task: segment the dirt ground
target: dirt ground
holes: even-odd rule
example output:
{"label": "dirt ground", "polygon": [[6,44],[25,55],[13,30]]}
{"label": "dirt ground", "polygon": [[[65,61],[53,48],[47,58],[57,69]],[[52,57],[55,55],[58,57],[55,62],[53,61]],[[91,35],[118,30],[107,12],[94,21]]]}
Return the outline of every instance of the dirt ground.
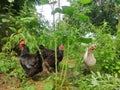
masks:
{"label": "dirt ground", "polygon": [[[9,90],[13,89],[14,90],[14,89],[19,87],[20,85],[20,80],[14,77],[9,78],[8,76],[2,73],[0,73],[0,90]],[[16,82],[17,82],[17,83],[16,84]]]}
{"label": "dirt ground", "polygon": [[9,83],[8,85],[8,81],[7,76],[2,73],[0,73],[0,90],[10,90],[11,87],[12,89],[12,85]]}
{"label": "dirt ground", "polygon": [[[47,80],[51,75],[46,72],[44,68],[44,70],[45,72],[40,73],[35,76],[36,77],[30,78],[27,80],[28,83],[32,83],[29,85],[34,89],[27,89],[29,88],[26,89],[26,87],[24,88],[25,87],[21,87],[21,83],[20,79],[13,77],[8,76],[0,72],[0,90],[38,90],[44,90],[44,85],[46,84]],[[74,62],[74,60],[70,60],[72,61],[66,62],[69,64],[71,64],[71,66]],[[71,75],[70,72],[67,76]],[[64,63],[66,63],[64,60],[63,64]]]}
{"label": "dirt ground", "polygon": [[[20,86],[21,82],[20,80],[14,77],[10,77],[2,73],[0,73],[0,90],[26,90],[26,88]],[[43,87],[44,89],[44,85],[46,80],[45,80],[48,76],[48,74],[47,74],[43,72],[44,73],[41,73],[32,78],[28,78],[27,82],[30,83],[31,83],[30,86],[32,85],[32,87],[35,88],[31,90],[44,90]],[[29,90],[28,88],[27,90]]]}

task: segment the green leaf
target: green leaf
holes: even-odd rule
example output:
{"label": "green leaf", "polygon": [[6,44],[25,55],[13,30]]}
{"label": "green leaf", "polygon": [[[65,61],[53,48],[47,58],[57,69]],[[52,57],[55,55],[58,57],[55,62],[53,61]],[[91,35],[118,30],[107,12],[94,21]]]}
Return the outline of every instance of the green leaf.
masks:
{"label": "green leaf", "polygon": [[33,17],[24,17],[26,18],[21,18],[20,20],[25,23],[28,23],[34,21],[35,18]]}
{"label": "green leaf", "polygon": [[87,44],[91,42],[92,42],[92,38],[80,38],[80,40],[79,38],[80,42],[87,43]]}
{"label": "green leaf", "polygon": [[108,67],[109,66],[105,66],[106,70]]}
{"label": "green leaf", "polygon": [[26,90],[35,90],[34,87],[30,86],[31,87],[27,87]]}
{"label": "green leaf", "polygon": [[10,22],[10,20],[3,18],[2,17],[2,22]]}
{"label": "green leaf", "polygon": [[40,3],[43,4],[48,4],[49,2],[49,0],[40,0]]}
{"label": "green leaf", "polygon": [[62,6],[62,11],[61,11],[63,14],[72,15],[74,10],[72,7],[68,6]]}
{"label": "green leaf", "polygon": [[69,65],[70,70],[71,69],[75,67],[74,63],[73,65]]}
{"label": "green leaf", "polygon": [[91,2],[93,0],[81,0],[79,1],[83,4],[87,4]]}
{"label": "green leaf", "polygon": [[16,32],[16,29],[14,27],[10,27],[8,28],[14,32]]}
{"label": "green leaf", "polygon": [[44,87],[44,90],[52,90],[53,88],[53,82],[47,82]]}
{"label": "green leaf", "polygon": [[76,76],[80,74],[78,71],[74,71],[74,75]]}
{"label": "green leaf", "polygon": [[90,19],[89,18],[87,15],[82,14],[78,15],[74,15],[74,18],[81,20],[82,22],[86,22]]}
{"label": "green leaf", "polygon": [[117,70],[120,69],[120,67],[118,66],[115,67]]}
{"label": "green leaf", "polygon": [[61,9],[59,8],[55,8],[54,12],[53,10],[52,13],[52,14],[59,13],[61,13]]}
{"label": "green leaf", "polygon": [[92,82],[91,82],[93,86],[95,86],[99,85],[99,81],[98,83],[97,78],[92,76]]}

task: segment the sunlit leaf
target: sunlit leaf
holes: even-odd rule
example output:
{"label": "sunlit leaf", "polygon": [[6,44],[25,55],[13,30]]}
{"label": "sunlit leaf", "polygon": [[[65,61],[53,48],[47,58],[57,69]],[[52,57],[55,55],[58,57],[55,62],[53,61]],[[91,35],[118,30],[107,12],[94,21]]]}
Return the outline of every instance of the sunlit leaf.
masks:
{"label": "sunlit leaf", "polygon": [[26,23],[29,22],[33,21],[35,18],[33,17],[27,17],[25,18],[21,18],[21,21],[26,22]]}
{"label": "sunlit leaf", "polygon": [[16,29],[14,27],[10,27],[8,28],[14,32],[16,32]]}
{"label": "sunlit leaf", "polygon": [[22,31],[22,29],[20,29],[19,28],[18,33],[21,33]]}
{"label": "sunlit leaf", "polygon": [[53,82],[47,82],[44,87],[44,90],[52,90],[53,88]]}
{"label": "sunlit leaf", "polygon": [[71,69],[75,67],[74,63],[73,65],[69,65],[69,69],[70,67]]}
{"label": "sunlit leaf", "polygon": [[120,67],[118,66],[114,67],[117,69],[120,69]]}
{"label": "sunlit leaf", "polygon": [[96,77],[92,76],[92,85],[95,86],[99,85],[99,82],[98,82]]}
{"label": "sunlit leaf", "polygon": [[48,4],[49,2],[49,0],[39,0],[40,2],[40,4]]}
{"label": "sunlit leaf", "polygon": [[2,22],[10,22],[10,20],[3,18],[2,17]]}
{"label": "sunlit leaf", "polygon": [[87,15],[81,14],[79,15],[74,15],[74,18],[76,18],[82,21],[83,22],[85,22],[89,20],[89,17]]}
{"label": "sunlit leaf", "polygon": [[81,0],[79,1],[83,4],[87,4],[91,2],[93,0]]}
{"label": "sunlit leaf", "polygon": [[106,70],[108,67],[109,66],[105,66]]}
{"label": "sunlit leaf", "polygon": [[26,90],[35,90],[34,87],[30,86],[31,87],[27,87]]}
{"label": "sunlit leaf", "polygon": [[8,0],[9,4],[10,3],[14,2],[14,0]]}
{"label": "sunlit leaf", "polygon": [[80,74],[80,72],[76,71],[74,71],[74,75],[76,75],[76,76]]}

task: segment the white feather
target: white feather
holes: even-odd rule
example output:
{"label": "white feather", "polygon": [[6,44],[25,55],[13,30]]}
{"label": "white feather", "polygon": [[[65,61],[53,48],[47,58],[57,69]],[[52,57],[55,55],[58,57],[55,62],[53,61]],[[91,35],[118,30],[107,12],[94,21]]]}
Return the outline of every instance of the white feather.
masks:
{"label": "white feather", "polygon": [[96,64],[96,60],[92,51],[88,49],[87,49],[84,55],[84,61],[85,65],[88,65],[86,66],[91,67],[95,65]]}

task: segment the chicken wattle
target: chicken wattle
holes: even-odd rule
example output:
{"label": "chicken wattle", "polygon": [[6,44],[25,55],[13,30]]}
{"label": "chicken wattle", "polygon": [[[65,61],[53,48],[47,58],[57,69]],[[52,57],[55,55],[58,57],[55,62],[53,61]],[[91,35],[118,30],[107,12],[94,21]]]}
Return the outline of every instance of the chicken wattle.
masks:
{"label": "chicken wattle", "polygon": [[20,59],[20,63],[25,72],[25,76],[27,77],[31,77],[40,72],[43,70],[42,65],[42,60],[41,56],[38,51],[34,54],[31,54],[29,50],[28,46],[26,46],[24,41],[22,41],[19,43],[19,47],[21,51]]}

